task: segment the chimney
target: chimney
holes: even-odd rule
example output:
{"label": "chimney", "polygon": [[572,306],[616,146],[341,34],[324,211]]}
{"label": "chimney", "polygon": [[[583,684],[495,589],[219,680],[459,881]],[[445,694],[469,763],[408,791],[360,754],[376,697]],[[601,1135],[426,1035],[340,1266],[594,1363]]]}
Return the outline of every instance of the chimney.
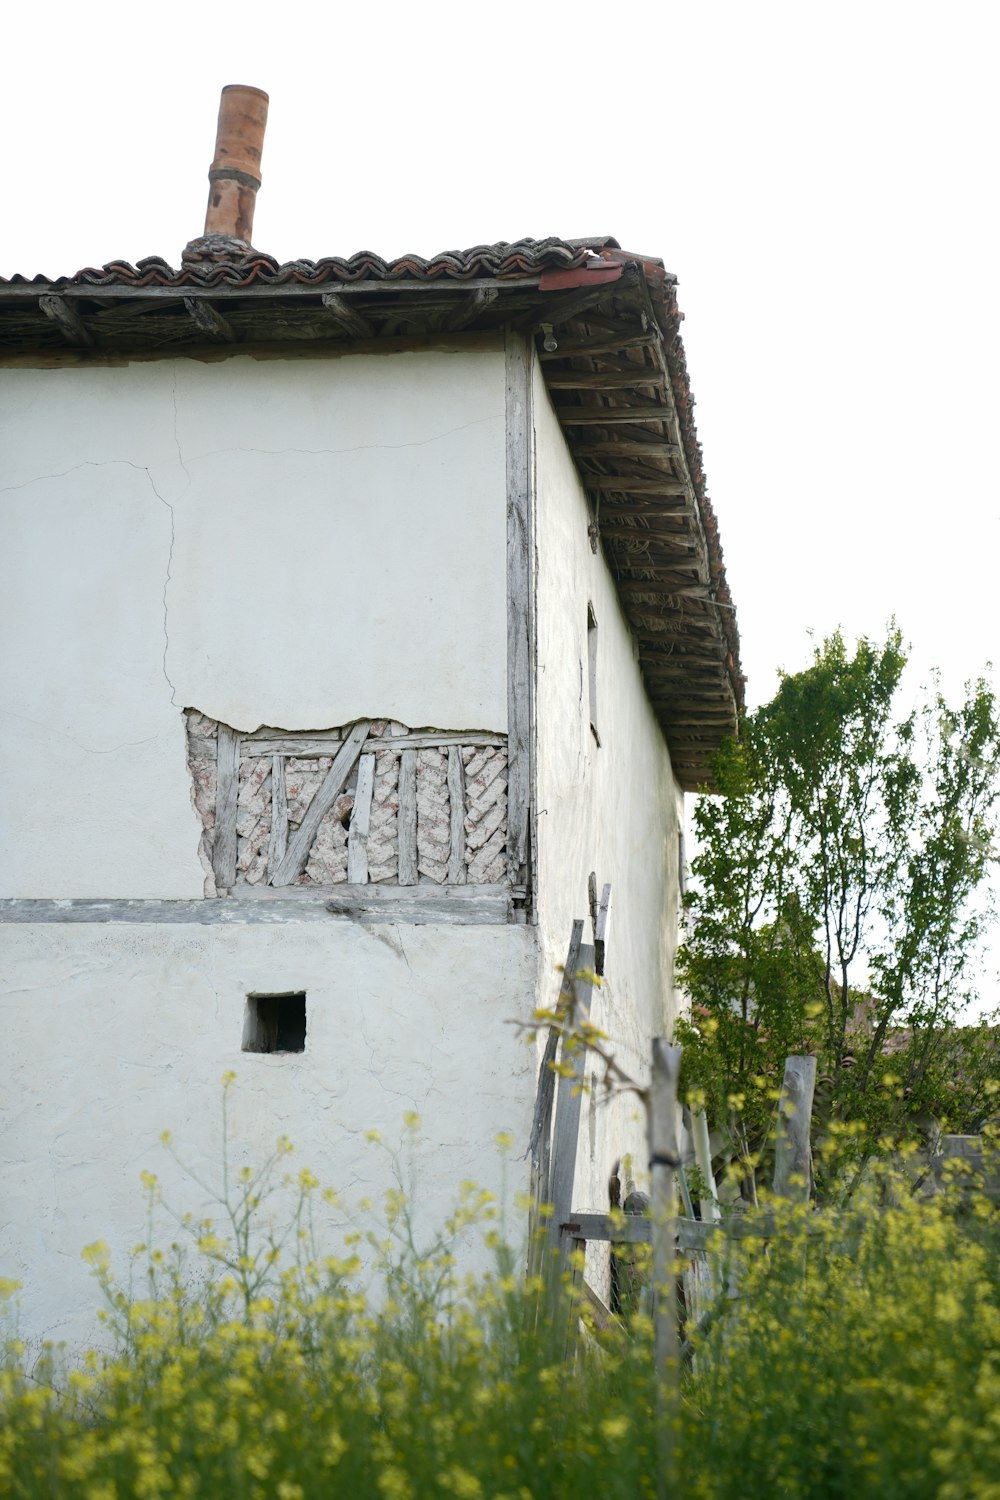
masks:
{"label": "chimney", "polygon": [[265,91],[246,85],[230,85],[223,88],[221,95],[214,157],[209,172],[210,189],[203,237],[191,242],[185,252],[185,260],[240,257],[251,249],[256,194],[261,184],[260,167],[269,100]]}

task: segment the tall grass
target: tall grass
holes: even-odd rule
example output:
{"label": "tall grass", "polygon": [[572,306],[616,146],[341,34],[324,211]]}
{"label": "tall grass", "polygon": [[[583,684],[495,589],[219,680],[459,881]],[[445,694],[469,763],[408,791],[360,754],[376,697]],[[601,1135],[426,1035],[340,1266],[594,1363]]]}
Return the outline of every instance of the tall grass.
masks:
{"label": "tall grass", "polygon": [[[580,1312],[568,1287],[554,1316],[499,1231],[492,1196],[467,1185],[442,1232],[420,1242],[400,1182],[386,1196],[380,1225],[333,1256],[318,1253],[309,1226],[310,1208],[323,1192],[310,1173],[285,1174],[282,1147],[265,1173],[235,1174],[213,1223],[181,1216],[173,1249],[136,1248],[131,1289],[116,1282],[103,1247],[88,1250],[105,1304],[110,1347],[65,1373],[25,1363],[13,1345],[0,1376],[0,1495],[91,1500],[167,1497],[390,1500],[457,1495],[462,1500],[652,1496],[658,1492],[656,1410],[649,1318],[635,1316],[628,1335],[584,1336],[567,1362],[566,1333]],[[717,1317],[691,1339],[694,1366],[685,1366],[669,1494],[711,1500],[762,1496],[993,1500],[1000,1496],[1000,1243],[994,1206],[975,1194],[918,1204],[906,1190],[890,1208],[881,1199],[844,1215],[788,1209],[769,1245],[732,1246],[724,1280],[739,1296],[722,1298]],[[475,1231],[489,1240],[496,1265],[477,1277],[461,1277],[454,1257],[457,1241]],[[277,1172],[293,1195],[287,1233],[255,1233]],[[362,1291],[361,1249],[377,1267]]]}

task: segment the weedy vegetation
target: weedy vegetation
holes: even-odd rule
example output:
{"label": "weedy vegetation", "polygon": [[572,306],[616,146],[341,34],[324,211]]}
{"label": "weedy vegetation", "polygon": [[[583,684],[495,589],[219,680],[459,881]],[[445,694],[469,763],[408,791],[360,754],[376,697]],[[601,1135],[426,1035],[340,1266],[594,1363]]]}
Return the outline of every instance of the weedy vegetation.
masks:
{"label": "weedy vegetation", "polygon": [[[775,1233],[767,1243],[726,1239],[714,1263],[719,1299],[699,1328],[687,1327],[676,1430],[664,1446],[653,1374],[652,1323],[640,1308],[625,1326],[566,1338],[587,1311],[569,1282],[554,1310],[540,1278],[524,1278],[525,1251],[511,1249],[492,1194],[466,1183],[448,1223],[424,1241],[415,1230],[405,1163],[389,1153],[395,1176],[374,1227],[352,1231],[339,1254],[324,1254],[312,1229],[313,1210],[333,1197],[308,1170],[290,1171],[291,1144],[282,1140],[261,1169],[223,1170],[213,1220],[173,1213],[174,1240],[164,1249],[138,1244],[121,1282],[100,1243],[86,1250],[104,1305],[106,1346],[61,1367],[56,1350],[32,1360],[11,1340],[0,1373],[0,1494],[13,1500],[151,1500],[175,1496],[271,1500],[456,1497],[460,1500],[567,1500],[580,1494],[629,1497],[839,1496],[993,1500],[1000,1494],[1000,1236],[995,1205],[966,1182],[921,1202],[904,1172],[879,1169],[844,1211],[775,1205]],[[463,1275],[457,1251],[474,1236],[493,1257],[489,1270]],[[169,1212],[154,1176],[145,1176],[152,1224]],[[658,1473],[658,1452],[671,1452],[671,1474]],[[500,1139],[501,1162],[513,1143]]]}

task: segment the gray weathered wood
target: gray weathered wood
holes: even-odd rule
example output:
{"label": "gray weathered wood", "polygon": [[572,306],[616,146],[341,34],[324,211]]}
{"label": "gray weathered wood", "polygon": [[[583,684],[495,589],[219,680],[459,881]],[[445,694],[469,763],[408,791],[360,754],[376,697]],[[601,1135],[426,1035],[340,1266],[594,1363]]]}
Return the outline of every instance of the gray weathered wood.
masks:
{"label": "gray weathered wood", "polygon": [[400,757],[397,824],[398,838],[398,881],[400,886],[415,886],[418,881],[417,842],[417,811],[416,786],[417,751],[411,748],[403,751]]}
{"label": "gray weathered wood", "polygon": [[512,921],[512,904],[509,890],[505,888],[498,893],[484,894],[485,887],[468,887],[475,894],[472,900],[458,903],[440,898],[456,888],[428,883],[409,888],[417,893],[414,899],[408,899],[405,889],[384,888],[397,898],[371,899],[371,893],[378,888],[371,885],[338,887],[335,896],[326,891],[326,910],[334,916],[346,916],[358,921],[395,922],[416,925],[504,925]]}
{"label": "gray weathered wood", "polygon": [[[260,887],[236,887],[240,894],[214,899],[170,900],[85,899],[67,900],[0,899],[0,924],[227,925],[325,921],[346,917],[364,923],[470,925],[505,925],[512,920],[511,891],[506,887],[414,887],[409,891],[391,887],[341,885],[333,898],[329,888],[287,887],[263,893]],[[468,892],[471,899],[454,899]]]}
{"label": "gray weathered wood", "polygon": [[357,784],[348,837],[347,879],[350,884],[366,884],[368,880],[368,856],[367,851],[375,773],[375,755],[366,749],[359,761]]}
{"label": "gray weathered wood", "polygon": [[[586,1047],[580,1042],[569,1052],[564,1039],[559,1061],[570,1070],[559,1075],[556,1091],[555,1114],[555,1134],[552,1149],[549,1198],[553,1206],[553,1215],[550,1225],[550,1244],[564,1252],[568,1249],[560,1225],[573,1221],[573,1199],[583,1087],[585,1081]],[[589,1019],[591,998],[594,951],[592,945],[580,945],[577,970],[564,978],[564,988],[568,978],[573,984],[572,1023],[574,1027]]]}
{"label": "gray weathered wood", "polygon": [[652,1221],[653,1245],[652,1277],[654,1292],[654,1352],[658,1402],[658,1477],[661,1495],[670,1494],[674,1465],[675,1421],[679,1403],[680,1345],[674,1260],[677,1227],[675,1175],[680,1163],[678,1123],[678,1088],[682,1048],[670,1046],[664,1037],[653,1038],[649,1109],[649,1133],[651,1184],[650,1216]]}
{"label": "gray weathered wood", "polygon": [[530,347],[527,338],[509,332],[505,342],[506,380],[507,591],[508,767],[507,857],[510,882],[526,885],[529,881],[529,813],[532,779],[531,719],[532,707],[531,577],[531,376]]}
{"label": "gray weathered wood", "polygon": [[304,869],[320,823],[342,790],[359,756],[371,722],[364,718],[356,724],[335,757],[329,771],[314,796],[299,827],[289,841],[285,855],[270,881],[275,886],[288,885],[300,875]]}
{"label": "gray weathered wood", "polygon": [[[106,303],[135,301],[178,302],[181,288],[168,286],[92,285],[83,284],[70,286],[58,283],[35,283],[26,288],[24,284],[0,284],[0,301],[26,301],[31,295],[58,293],[68,298]],[[328,285],[322,283],[312,286],[295,281],[283,284],[227,285],[223,283],[209,288],[183,287],[183,296],[221,301],[319,300],[328,290]],[[338,292],[346,297],[378,295],[394,297],[400,292],[419,292],[433,295],[435,289],[425,280],[405,278],[387,280],[373,278],[340,285]],[[510,278],[476,278],[476,287],[495,287],[509,292],[512,285]],[[519,276],[516,281],[518,291],[529,291],[538,287],[540,276]]]}
{"label": "gray weathered wood", "polygon": [[236,343],[236,334],[227,320],[207,300],[184,296],[184,305],[189,315],[199,330],[214,341]]}
{"label": "gray weathered wood", "polygon": [[603,1214],[574,1211],[566,1222],[558,1226],[564,1234],[590,1242],[639,1243],[649,1242],[652,1238],[652,1226],[650,1218],[636,1214],[628,1214],[622,1219]]}
{"label": "gray weathered wood", "polygon": [[448,865],[448,883],[452,885],[463,885],[466,879],[465,848],[465,777],[460,745],[452,744],[448,751],[448,780],[450,815],[450,845]]}
{"label": "gray weathered wood", "polygon": [[496,287],[477,287],[471,293],[467,292],[461,297],[456,306],[446,312],[439,325],[442,331],[460,331],[473,321],[498,299],[499,291]]}
{"label": "gray weathered wood", "polygon": [[[371,737],[366,743],[366,751],[374,752],[388,750],[446,748],[452,745],[484,747],[503,746],[507,737],[498,733],[468,732],[450,732]],[[275,733],[271,731],[243,737],[245,744],[252,745],[255,754],[275,753],[300,757],[335,754],[344,738],[338,731],[322,732],[300,735]]]}
{"label": "gray weathered wood", "polygon": [[604,976],[610,923],[612,884],[606,883],[603,887],[602,894],[598,905],[595,929],[595,971],[598,976]]}
{"label": "gray weathered wood", "polygon": [[649,387],[662,388],[665,383],[665,378],[661,370],[637,366],[625,372],[610,372],[571,371],[546,374],[546,385],[553,390],[592,390],[629,389],[637,387]]}
{"label": "gray weathered wood", "polygon": [[93,347],[95,341],[76,311],[62,296],[45,294],[38,298],[40,310],[56,324],[65,339],[71,344]]}
{"label": "gray weathered wood", "polygon": [[213,847],[213,872],[217,891],[222,892],[231,888],[236,880],[237,844],[237,811],[240,738],[236,731],[220,722],[217,737],[217,769],[215,823]]}
{"label": "gray weathered wood", "polygon": [[810,1195],[811,1169],[810,1131],[812,1107],[816,1076],[816,1056],[789,1056],[786,1060],[778,1111],[778,1125],[775,1160],[774,1191],[777,1196],[807,1203]]}
{"label": "gray weathered wood", "polygon": [[271,826],[268,852],[267,871],[269,879],[275,874],[285,855],[287,848],[288,820],[287,799],[283,757],[278,754],[272,754],[272,793]]}
{"label": "gray weathered wood", "polygon": [[637,407],[633,406],[612,407],[597,409],[560,407],[556,409],[556,413],[563,425],[575,426],[606,426],[625,425],[646,422],[663,422],[669,419],[666,412],[654,405]]}
{"label": "gray weathered wood", "polygon": [[[550,1169],[552,1142],[551,1127],[555,1095],[555,1074],[553,1068],[558,1047],[559,1033],[555,1027],[549,1027],[539,1070],[535,1108],[528,1150],[530,1156],[534,1183],[533,1199],[535,1206],[550,1202]],[[561,982],[558,1009],[572,997],[575,976],[579,968],[583,929],[583,919],[574,920]],[[537,1229],[537,1222],[531,1228]]]}
{"label": "gray weathered wood", "polygon": [[375,334],[375,327],[360,310],[352,306],[349,299],[344,297],[339,291],[326,291],[321,294],[321,303],[329,317],[354,338],[367,339],[373,338]]}

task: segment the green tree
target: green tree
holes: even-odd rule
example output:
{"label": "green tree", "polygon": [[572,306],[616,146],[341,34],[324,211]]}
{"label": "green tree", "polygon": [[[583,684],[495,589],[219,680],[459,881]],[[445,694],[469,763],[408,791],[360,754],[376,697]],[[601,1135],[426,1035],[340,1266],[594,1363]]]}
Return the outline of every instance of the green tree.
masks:
{"label": "green tree", "polygon": [[906,658],[900,634],[893,626],[883,644],[862,639],[852,653],[838,632],[822,642],[806,670],[783,675],[774,700],[744,719],[739,741],[725,743],[714,762],[717,797],[700,797],[693,812],[698,846],[679,975],[692,1001],[692,1022],[682,1026],[688,1083],[705,1093],[715,1125],[727,1122],[733,1145],[757,1152],[768,1138],[784,1056],[791,1052],[815,1052],[821,1060],[817,1112],[857,1125],[856,1148],[865,1158],[884,1134],[900,1134],[931,1112],[967,1129],[967,1112],[983,1099],[984,1073],[996,1072],[997,1050],[978,1039],[965,1058],[955,1021],[970,997],[972,971],[989,906],[983,881],[993,856],[1000,794],[1000,728],[994,696],[983,679],[968,685],[963,702],[950,707],[936,685],[919,711],[900,715],[896,706]]}

